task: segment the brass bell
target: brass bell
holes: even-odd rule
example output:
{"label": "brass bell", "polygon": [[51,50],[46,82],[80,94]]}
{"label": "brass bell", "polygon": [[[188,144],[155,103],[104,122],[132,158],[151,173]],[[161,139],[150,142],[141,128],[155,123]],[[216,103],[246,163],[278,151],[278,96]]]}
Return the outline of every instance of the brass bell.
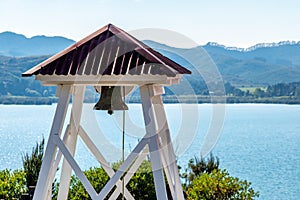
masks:
{"label": "brass bell", "polygon": [[94,109],[95,110],[107,110],[109,115],[113,114],[113,111],[116,110],[128,110],[128,106],[123,102],[121,92],[121,87],[119,86],[102,86],[101,89],[101,95],[99,101],[95,104]]}

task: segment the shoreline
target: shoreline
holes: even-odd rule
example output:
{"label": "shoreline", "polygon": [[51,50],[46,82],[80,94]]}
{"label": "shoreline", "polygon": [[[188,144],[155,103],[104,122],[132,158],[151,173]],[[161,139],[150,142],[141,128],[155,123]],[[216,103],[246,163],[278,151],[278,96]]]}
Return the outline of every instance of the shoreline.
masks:
{"label": "shoreline", "polygon": [[[190,96],[163,96],[163,102],[166,104],[225,104],[277,104],[296,105],[300,105],[300,98],[290,97],[274,97],[260,98],[238,97],[213,97],[213,101],[211,96]],[[3,105],[49,105],[57,103],[58,99],[57,97],[37,97],[15,96],[0,96],[0,104]],[[125,103],[141,103],[140,98],[136,96],[129,98]],[[94,103],[97,101],[92,98],[86,98],[84,102],[87,103]]]}

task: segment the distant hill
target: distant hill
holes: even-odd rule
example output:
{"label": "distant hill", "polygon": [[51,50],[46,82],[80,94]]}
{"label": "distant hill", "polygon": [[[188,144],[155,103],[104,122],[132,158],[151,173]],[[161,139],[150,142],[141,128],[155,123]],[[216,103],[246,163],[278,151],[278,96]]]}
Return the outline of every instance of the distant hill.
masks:
{"label": "distant hill", "polygon": [[269,85],[284,82],[292,82],[300,80],[300,42],[279,42],[281,43],[263,44],[259,44],[247,49],[226,48],[226,47],[209,43],[203,47],[210,55],[216,63],[225,80],[235,85]]}
{"label": "distant hill", "polygon": [[[188,67],[189,63],[179,56],[187,52],[198,52],[199,56],[194,59],[201,63],[201,52],[204,49],[216,64],[225,82],[229,82],[236,86],[264,86],[271,85],[282,82],[287,82],[285,83],[300,81],[300,42],[284,42],[268,44],[258,44],[247,49],[225,47],[225,46],[214,43],[209,43],[203,46],[196,47],[201,51],[195,51],[174,48],[151,41],[144,41],[149,45],[174,60]],[[197,70],[200,66],[194,66]]]}
{"label": "distant hill", "polygon": [[17,57],[31,56],[50,55],[56,53],[61,50],[69,46],[75,42],[75,41],[62,37],[55,36],[55,37],[40,36],[36,36],[29,38],[25,37],[24,35],[18,34],[11,32],[4,32],[0,34],[0,55],[7,56],[19,56]]}
{"label": "distant hill", "polygon": [[[171,47],[166,45],[151,41],[143,41],[148,45],[171,59],[188,68],[193,72],[192,75],[186,75],[183,81],[188,81],[196,94],[204,95],[208,93],[206,85],[198,71],[207,68],[207,60],[203,60],[206,54],[212,57],[210,61],[215,63],[222,76],[224,83],[228,82],[235,87],[260,87],[277,84],[282,82],[287,83],[296,82],[300,81],[300,42],[284,42],[268,44],[259,44],[247,49],[227,47],[214,43],[209,43],[203,46],[199,46],[194,49],[183,49]],[[57,37],[37,36],[29,38],[19,34],[8,32],[0,33],[0,97],[7,96],[15,97],[16,96],[47,97],[55,95],[55,87],[42,87],[38,81],[34,81],[34,77],[28,78],[22,78],[21,73],[32,67],[56,53],[74,43],[74,41],[63,37]],[[196,63],[201,64],[194,66],[184,58],[189,57]],[[181,94],[187,94],[190,92],[183,88],[179,88]],[[177,87],[185,87],[183,83]]]}

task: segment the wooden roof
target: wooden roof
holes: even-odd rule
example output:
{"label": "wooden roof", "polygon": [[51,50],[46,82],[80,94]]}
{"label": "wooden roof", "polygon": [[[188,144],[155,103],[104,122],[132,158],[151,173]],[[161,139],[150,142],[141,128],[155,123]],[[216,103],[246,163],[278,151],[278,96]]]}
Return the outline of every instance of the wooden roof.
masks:
{"label": "wooden roof", "polygon": [[[76,81],[83,80],[86,82],[97,79],[96,77],[105,77],[105,80],[110,80],[109,76],[113,76],[114,78],[122,76],[122,78],[137,75],[144,78],[158,75],[170,78],[174,78],[181,74],[190,74],[191,72],[185,68],[154,50],[119,28],[111,24],[109,24],[76,43],[27,71],[22,74],[23,77],[36,75],[36,78],[49,83],[56,83],[68,81],[74,81],[76,76]],[[158,80],[157,76],[154,80]]]}

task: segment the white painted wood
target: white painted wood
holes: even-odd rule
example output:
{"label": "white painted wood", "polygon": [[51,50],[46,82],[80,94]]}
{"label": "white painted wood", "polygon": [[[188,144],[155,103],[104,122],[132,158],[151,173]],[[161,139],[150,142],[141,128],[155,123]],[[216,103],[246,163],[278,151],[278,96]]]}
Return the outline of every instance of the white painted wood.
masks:
{"label": "white painted wood", "polygon": [[50,183],[52,169],[55,155],[57,147],[53,141],[53,138],[56,134],[56,136],[60,136],[63,126],[68,106],[70,100],[71,88],[73,88],[69,85],[60,85],[59,101],[58,102],[53,122],[48,141],[45,152],[43,161],[39,175],[39,176],[33,199],[36,200],[46,200],[49,196],[48,191],[51,195],[52,186],[52,182]]}
{"label": "white painted wood", "polygon": [[[92,153],[96,158],[98,162],[99,162],[110,178],[115,174],[115,171],[111,168],[109,164],[106,160],[102,154],[93,142],[85,131],[82,127],[80,127],[79,134],[83,141]],[[127,188],[124,189],[124,194],[125,198],[129,200],[133,200],[134,198],[129,192]],[[117,185],[116,191],[117,190],[123,191],[122,190],[122,183],[119,179],[116,185]],[[115,196],[117,197],[113,199],[115,199],[119,196]],[[111,197],[110,198],[111,200]]]}
{"label": "white painted wood", "polygon": [[71,75],[66,76],[56,75],[36,75],[36,80],[40,80],[43,85],[54,85],[65,84],[88,85],[93,85],[91,86],[100,85],[123,86],[133,86],[149,84],[166,85],[178,84],[182,76],[183,75],[179,74],[174,77],[168,77],[165,75],[138,75],[140,76],[135,75],[131,75],[126,75]]}
{"label": "white painted wood", "polygon": [[97,194],[93,187],[90,183],[87,178],[84,174],[75,160],[61,139],[56,135],[54,135],[53,140],[62,152],[65,158],[74,171],[77,177],[78,177],[88,193],[91,197],[92,199],[96,199],[97,198]]}
{"label": "white painted wood", "polygon": [[[116,184],[117,187],[109,199],[116,199],[122,191],[122,181],[119,179],[126,173],[124,177],[124,186],[127,184],[149,152],[151,160],[157,199],[167,199],[166,186],[165,184],[163,170],[165,171],[170,187],[173,199],[182,200],[183,196],[181,185],[178,174],[175,155],[172,144],[166,117],[161,97],[164,92],[163,87],[158,85],[151,84],[142,86],[140,90],[142,101],[144,119],[146,130],[146,134],[115,173],[104,157],[85,131],[80,125],[80,121],[82,110],[85,85],[75,85],[77,86],[63,85],[59,86],[58,93],[59,100],[52,126],[37,186],[34,197],[35,200],[46,199],[51,199],[51,187],[58,166],[63,154],[64,157],[58,199],[61,200],[66,200],[67,198],[72,168],[79,179],[80,179],[92,199],[104,199]],[[77,138],[78,134],[111,178],[98,195],[92,186],[77,163],[74,159]],[[74,96],[70,122],[66,130],[62,142],[61,137],[62,129],[72,91],[72,87],[74,87]],[[126,199],[133,200],[134,198],[125,187],[124,194]],[[98,82],[98,86],[105,82]],[[114,82],[118,85],[120,83]],[[132,83],[127,85],[133,85]]]}
{"label": "white painted wood", "polygon": [[149,140],[150,140],[148,145],[149,145],[150,156],[152,165],[152,170],[154,178],[155,186],[156,193],[157,199],[163,199],[167,200],[166,186],[165,184],[163,172],[163,167],[161,158],[160,153],[161,150],[159,146],[159,139],[158,137],[156,124],[157,124],[153,108],[153,104],[151,100],[152,96],[150,96],[150,95],[155,93],[153,85],[146,85],[141,87],[140,86],[140,91],[142,102],[144,120],[146,129],[146,133],[150,136]]}
{"label": "white painted wood", "polygon": [[166,145],[170,145],[172,144],[167,144],[166,139],[166,134],[167,136],[169,132],[168,127],[167,120],[164,115],[161,115],[160,111],[164,108],[160,106],[163,106],[161,98],[161,96],[154,96],[152,101],[154,107],[155,115],[157,122],[159,137],[160,137],[161,149],[163,151],[160,151],[164,168],[165,173],[173,199],[177,199],[176,195],[175,186],[175,182],[173,168],[169,166],[172,162],[176,162],[176,160],[170,160],[172,159],[168,151],[168,146]]}
{"label": "white painted wood", "polygon": [[154,98],[159,98],[162,96],[159,96],[165,93],[164,88],[163,86],[159,85],[152,85],[151,89],[147,90],[149,91],[149,96],[152,97],[152,101],[156,101],[155,100]]}
{"label": "white painted wood", "polygon": [[[51,176],[51,181],[53,182],[54,179],[57,171],[58,169],[59,164],[61,160],[62,155],[61,151],[57,148],[57,154],[55,159],[54,162],[52,169]],[[64,135],[63,140],[64,143],[66,143],[66,141],[69,135],[70,125],[67,125]]]}
{"label": "white painted wood", "polygon": [[172,174],[171,170],[172,170],[168,164],[167,165],[166,157],[169,155],[163,150],[159,153],[161,153],[162,161],[164,168],[165,174],[167,178],[168,184],[169,182],[169,189],[170,187],[171,194],[174,200],[176,199],[175,188],[175,182],[174,177],[172,177],[173,172]]}
{"label": "white painted wood", "polygon": [[[76,148],[78,132],[79,130],[82,111],[84,95],[85,90],[85,86],[81,85],[76,85],[78,86],[74,86],[73,98],[71,114],[70,119],[70,124],[69,122],[70,128],[69,135],[65,143],[72,156],[74,156]],[[72,170],[71,166],[69,164],[65,158],[63,161],[59,187],[58,198],[60,200],[67,200]]]}
{"label": "white painted wood", "polygon": [[111,190],[113,187],[121,177],[127,170],[137,157],[144,148],[148,141],[148,136],[145,137],[147,138],[143,138],[137,145],[129,155],[123,163],[116,172],[114,176],[112,177],[111,178],[101,191],[97,199],[101,200],[104,199]]}
{"label": "white painted wood", "polygon": [[145,159],[146,157],[149,153],[149,147],[147,144],[144,149],[136,160],[132,165],[128,171],[125,177],[124,178],[126,185],[130,180],[131,178],[134,174]]}
{"label": "white painted wood", "polygon": [[161,96],[157,96],[153,97],[153,102],[156,120],[157,120],[158,129],[160,138],[161,138],[162,148],[161,154],[163,158],[165,167],[165,171],[170,188],[172,194],[173,200],[183,200],[184,198],[181,184],[178,171],[178,167],[176,163],[176,158],[172,143],[166,115],[164,108],[163,103]]}
{"label": "white painted wood", "polygon": [[[147,155],[148,155],[149,151],[148,145],[146,145],[144,149],[140,155],[137,158],[131,166],[129,170],[127,172],[124,178],[124,185],[126,186],[130,180],[141,164]],[[122,191],[123,190],[119,187],[117,188],[116,188],[112,195],[111,195],[109,199],[112,200],[118,199],[117,198]],[[129,199],[126,196],[124,197],[127,199]]]}

